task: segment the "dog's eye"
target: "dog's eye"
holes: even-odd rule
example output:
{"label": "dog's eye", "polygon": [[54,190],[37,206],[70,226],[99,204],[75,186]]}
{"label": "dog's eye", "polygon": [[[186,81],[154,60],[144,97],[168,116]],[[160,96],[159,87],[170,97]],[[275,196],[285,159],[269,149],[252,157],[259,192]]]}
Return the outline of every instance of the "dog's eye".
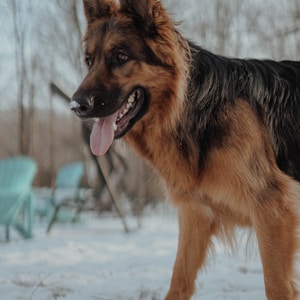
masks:
{"label": "dog's eye", "polygon": [[129,57],[127,53],[123,51],[119,51],[117,55],[118,60],[120,64],[124,64],[125,63],[128,61]]}
{"label": "dog's eye", "polygon": [[92,67],[93,63],[91,56],[92,55],[86,54],[85,58],[85,62],[89,69]]}
{"label": "dog's eye", "polygon": [[110,59],[108,62],[112,64],[115,67],[121,67],[129,61],[130,57],[128,52],[122,48],[123,49],[118,48],[120,49],[113,49],[112,52]]}

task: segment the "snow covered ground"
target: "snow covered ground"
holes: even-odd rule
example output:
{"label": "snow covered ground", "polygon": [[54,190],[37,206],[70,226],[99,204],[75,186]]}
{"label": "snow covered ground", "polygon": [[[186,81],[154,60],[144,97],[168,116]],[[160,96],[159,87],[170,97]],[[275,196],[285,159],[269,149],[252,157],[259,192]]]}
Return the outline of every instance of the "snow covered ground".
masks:
{"label": "snow covered ground", "polygon": [[[167,291],[176,252],[178,229],[176,215],[172,210],[163,205],[156,209],[148,211],[142,219],[142,227],[138,229],[136,219],[132,217],[127,217],[127,221],[130,225],[132,232],[128,234],[124,233],[120,219],[116,217],[108,216],[99,217],[91,213],[85,213],[82,217],[82,222],[75,224],[55,224],[48,236],[45,232],[46,223],[36,223],[35,236],[32,240],[23,240],[15,233],[10,243],[0,243],[0,299],[7,300],[118,300],[161,300]],[[255,246],[250,248],[250,255],[246,256],[244,251],[246,239],[241,241],[240,251],[232,255],[221,243],[216,243],[216,255],[210,259],[207,269],[199,274],[197,281],[197,291],[193,299],[210,300],[256,300],[265,299],[261,263]]]}

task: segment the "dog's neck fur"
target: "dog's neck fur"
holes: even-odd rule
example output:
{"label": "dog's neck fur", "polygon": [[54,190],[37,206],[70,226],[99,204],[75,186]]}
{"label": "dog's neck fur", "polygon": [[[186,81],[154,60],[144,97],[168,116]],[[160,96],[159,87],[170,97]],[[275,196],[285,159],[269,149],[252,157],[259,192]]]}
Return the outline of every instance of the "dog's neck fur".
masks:
{"label": "dog's neck fur", "polygon": [[[181,36],[178,32],[174,30],[174,34],[176,34],[178,39],[177,55],[182,59],[181,69],[176,70],[178,75],[176,87],[178,90],[171,94],[168,100],[162,97],[159,101],[165,101],[174,104],[170,105],[174,111],[170,113],[162,111],[160,116],[152,115],[150,119],[146,117],[138,122],[125,137],[125,140],[133,147],[135,151],[149,162],[173,188],[180,189],[180,183],[178,183],[177,176],[172,176],[179,173],[186,174],[182,176],[182,186],[188,186],[192,187],[195,183],[195,178],[197,178],[198,162],[194,161],[190,161],[190,157],[198,157],[198,155],[190,155],[195,152],[199,152],[198,147],[188,133],[188,128],[182,128],[182,118],[189,118],[185,109],[186,101],[190,101],[189,97],[191,86],[188,86],[190,76],[191,56],[193,50],[188,41]],[[152,128],[160,128],[160,131],[152,130]],[[172,160],[173,164],[167,163]]]}
{"label": "dog's neck fur", "polygon": [[[199,47],[183,38],[170,21],[169,25],[173,34],[172,36],[165,37],[166,51],[162,57],[173,57],[172,66],[174,65],[174,76],[170,80],[177,90],[167,95],[162,93],[155,96],[161,103],[161,109],[154,114],[149,111],[149,116],[142,119],[127,135],[125,139],[162,174],[168,180],[173,172],[189,173],[200,174],[207,154],[212,147],[219,147],[226,136],[226,127],[219,122],[220,109],[229,108],[236,103],[237,99],[244,99],[256,112],[260,121],[267,129],[277,157],[283,156],[282,163],[278,160],[279,165],[289,174],[298,177],[297,172],[289,167],[285,168],[287,157],[294,154],[283,153],[284,149],[293,148],[284,146],[295,141],[283,133],[276,120],[285,117],[285,122],[289,124],[288,115],[273,116],[274,106],[278,106],[285,99],[294,106],[299,97],[299,89],[296,82],[300,79],[300,75],[296,65],[290,62],[274,63],[266,61],[231,59],[216,55]],[[177,160],[176,169],[166,170],[165,165],[168,160]],[[294,87],[294,93],[290,92],[289,84]],[[265,78],[264,70],[268,71],[269,78]],[[277,104],[273,102],[272,98],[280,99]],[[197,157],[197,161],[191,161],[190,157]],[[159,132],[151,128],[160,128]],[[282,110],[277,107],[274,112]],[[187,105],[192,101],[194,105]],[[279,136],[281,140],[274,140]],[[297,143],[295,149],[300,148]]]}

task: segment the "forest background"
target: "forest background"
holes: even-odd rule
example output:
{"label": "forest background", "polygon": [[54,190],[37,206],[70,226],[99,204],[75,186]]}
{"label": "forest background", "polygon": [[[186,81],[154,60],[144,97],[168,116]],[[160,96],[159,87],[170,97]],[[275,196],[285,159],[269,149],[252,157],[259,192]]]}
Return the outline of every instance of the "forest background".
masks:
{"label": "forest background", "polygon": [[[52,186],[58,167],[75,160],[83,160],[91,167],[85,184],[91,186],[96,185],[95,172],[87,146],[82,139],[81,122],[70,110],[66,101],[61,96],[55,86],[70,97],[83,78],[86,72],[83,62],[83,54],[82,37],[86,26],[81,0],[2,0],[0,4],[0,152],[0,158],[20,154],[32,156],[38,161],[39,171],[35,182],[35,186]],[[300,0],[189,0],[165,0],[164,3],[172,15],[173,20],[180,21],[179,28],[185,36],[214,53],[238,58],[268,58],[278,60],[300,60]],[[132,190],[138,186],[146,186],[143,193],[152,195],[154,191],[152,177],[146,166],[135,158],[122,142],[115,147],[119,157],[130,166],[126,179],[134,183],[133,187],[124,187]],[[140,185],[137,180],[143,181]]]}

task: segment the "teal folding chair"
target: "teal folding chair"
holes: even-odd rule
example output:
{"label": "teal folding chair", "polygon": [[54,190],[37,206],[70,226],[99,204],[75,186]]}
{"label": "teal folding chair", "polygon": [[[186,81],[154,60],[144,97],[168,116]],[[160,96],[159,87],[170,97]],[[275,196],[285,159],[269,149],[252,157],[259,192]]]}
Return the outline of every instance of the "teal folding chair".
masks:
{"label": "teal folding chair", "polygon": [[32,230],[34,210],[34,198],[32,190],[32,185],[37,169],[37,164],[32,158],[24,156],[17,156],[0,160],[0,223],[6,226],[6,240],[10,240],[10,226],[12,226],[19,231],[19,232],[24,238],[28,238],[32,237]]}
{"label": "teal folding chair", "polygon": [[51,231],[51,227],[58,218],[59,211],[63,207],[76,207],[79,212],[80,208],[83,203],[83,200],[80,195],[80,185],[82,178],[84,174],[84,164],[81,162],[75,162],[66,165],[60,168],[57,173],[54,187],[50,201],[53,208],[52,216],[49,223],[47,228],[47,232]]}

